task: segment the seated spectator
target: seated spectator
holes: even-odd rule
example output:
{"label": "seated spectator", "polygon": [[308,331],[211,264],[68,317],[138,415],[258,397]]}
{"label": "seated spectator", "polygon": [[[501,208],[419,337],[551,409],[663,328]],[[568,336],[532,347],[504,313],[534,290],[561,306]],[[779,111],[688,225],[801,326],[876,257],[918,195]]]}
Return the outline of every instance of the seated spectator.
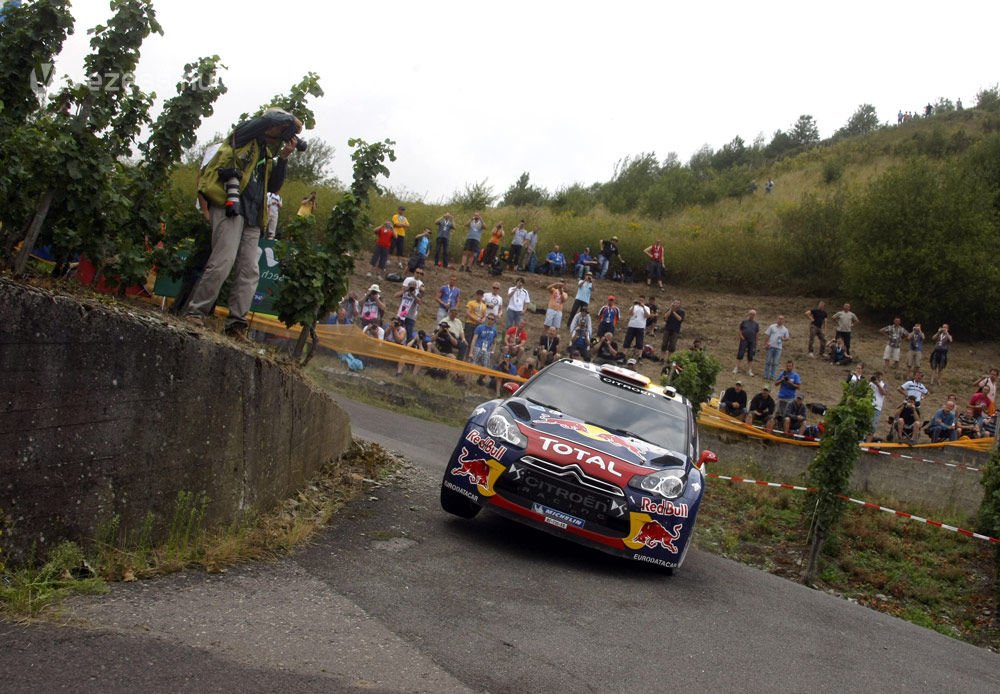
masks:
{"label": "seated spectator", "polygon": [[958,415],[956,422],[957,437],[967,437],[971,439],[979,438],[981,434],[979,423],[972,406],[967,406],[964,412]]}
{"label": "seated spectator", "polygon": [[847,351],[843,338],[839,337],[827,344],[827,351],[830,361],[836,365],[849,365],[852,361],[852,357]]}
{"label": "seated spectator", "polygon": [[956,441],[957,435],[955,407],[955,402],[952,400],[948,400],[943,407],[936,412],[930,421],[927,428],[927,432],[931,438],[932,443],[937,443],[943,441]]}
{"label": "seated spectator", "polygon": [[747,394],[743,389],[743,385],[741,381],[736,381],[734,385],[725,390],[720,400],[719,409],[726,414],[734,417],[743,418],[747,413]]}
{"label": "seated spectator", "polygon": [[980,426],[983,419],[986,415],[990,401],[987,392],[988,386],[980,386],[970,398],[969,405],[973,408],[973,412]]}
{"label": "seated spectator", "polygon": [[802,433],[806,423],[807,413],[807,409],[804,403],[802,393],[798,393],[793,401],[786,406],[784,414],[784,432],[787,436],[793,433]]}
{"label": "seated spectator", "polygon": [[433,335],[433,339],[430,345],[430,352],[437,354],[457,358],[459,350],[459,343],[458,339],[452,332],[448,321],[445,320],[440,322],[436,330]]}
{"label": "seated spectator", "polygon": [[770,393],[770,389],[768,385],[764,385],[761,391],[751,399],[745,418],[745,423],[760,426],[765,426],[771,421],[775,410],[775,402]]}
{"label": "seated spectator", "polygon": [[503,349],[505,354],[509,355],[515,364],[519,362],[524,352],[524,347],[528,340],[528,335],[526,329],[526,320],[522,318],[517,325],[510,327],[505,334]]}
{"label": "seated spectator", "polygon": [[458,306],[449,309],[447,317],[442,321],[448,324],[449,330],[456,340],[458,344],[457,358],[463,362],[467,357],[469,345],[465,337],[465,329],[462,321],[458,316]]}
{"label": "seated spectator", "polygon": [[571,349],[579,352],[582,358],[587,361],[591,360],[590,348],[592,333],[592,323],[588,308],[585,306],[579,310],[571,322],[570,326],[571,344]]}
{"label": "seated spectator", "polygon": [[982,436],[991,438],[996,437],[997,415],[996,412],[993,416],[984,417],[980,427]]}
{"label": "seated spectator", "polygon": [[534,355],[537,359],[538,365],[543,368],[557,360],[561,357],[559,350],[560,340],[556,327],[549,326],[546,330],[540,337],[538,345],[534,351]]}
{"label": "seated spectator", "polygon": [[379,340],[383,340],[385,335],[385,329],[380,325],[376,323],[369,323],[363,327],[363,333],[368,336]]}
{"label": "seated spectator", "polygon": [[599,269],[599,264],[592,254],[590,247],[586,247],[583,251],[579,253],[574,266],[574,274],[579,279],[583,279],[587,272],[594,273]]}
{"label": "seated spectator", "polygon": [[901,405],[896,410],[890,425],[892,429],[892,439],[898,442],[902,442],[915,443],[919,436],[918,417],[918,412],[915,403],[915,397],[912,395],[908,395]]}
{"label": "seated spectator", "polygon": [[530,379],[538,371],[535,360],[532,358],[528,358],[523,365],[519,368],[517,373],[521,378]]}
{"label": "seated spectator", "polygon": [[[518,371],[516,365],[508,355],[504,354],[493,368],[498,371],[511,375],[515,375]],[[499,396],[505,379],[491,376],[487,387],[494,390],[497,396]]]}
{"label": "seated spectator", "polygon": [[556,244],[546,257],[541,269],[542,273],[551,276],[562,276],[565,274],[567,265],[565,255],[561,252],[558,244]]}
{"label": "seated spectator", "polygon": [[605,332],[601,337],[596,350],[596,354],[594,360],[595,364],[606,364],[610,363],[617,364],[623,364],[627,358],[626,354],[618,349],[617,343],[613,341],[613,333]]}

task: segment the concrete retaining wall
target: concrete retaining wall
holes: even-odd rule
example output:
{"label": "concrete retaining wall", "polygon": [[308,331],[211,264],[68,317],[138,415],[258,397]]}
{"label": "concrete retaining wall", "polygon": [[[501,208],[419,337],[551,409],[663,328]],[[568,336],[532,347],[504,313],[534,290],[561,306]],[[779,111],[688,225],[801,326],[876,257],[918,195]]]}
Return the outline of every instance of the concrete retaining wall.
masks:
{"label": "concrete retaining wall", "polygon": [[[908,511],[927,509],[942,512],[957,512],[971,517],[977,512],[983,497],[981,473],[943,465],[880,455],[862,453],[856,465],[852,479],[852,489],[855,496],[867,500],[874,496],[897,501],[905,506],[897,510]],[[718,453],[721,462],[739,464],[759,469],[767,481],[802,484],[806,471],[819,449],[773,443],[704,428],[700,430],[702,446]],[[958,463],[981,469],[985,467],[989,455],[958,449],[935,448],[912,450],[913,456],[948,463]]]}
{"label": "concrete retaining wall", "polygon": [[123,307],[61,297],[0,279],[0,511],[7,526],[0,542],[8,556],[60,540],[93,538],[96,528],[117,513],[125,527],[137,528],[150,510],[161,522],[171,519],[178,491],[205,493],[209,499],[207,522],[224,523],[246,510],[266,510],[298,488],[324,464],[339,457],[351,441],[349,418],[337,404],[286,368],[220,339],[183,329],[153,315]]}

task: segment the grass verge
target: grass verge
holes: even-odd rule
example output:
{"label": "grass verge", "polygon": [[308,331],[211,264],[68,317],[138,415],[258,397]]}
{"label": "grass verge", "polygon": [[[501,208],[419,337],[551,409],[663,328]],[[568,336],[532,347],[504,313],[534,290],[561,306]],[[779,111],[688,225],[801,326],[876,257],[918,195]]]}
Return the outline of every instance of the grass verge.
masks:
{"label": "grass verge", "polygon": [[398,467],[399,461],[377,444],[355,441],[340,460],[327,466],[299,492],[268,513],[247,515],[223,528],[204,528],[204,512],[207,498],[182,491],[178,496],[167,539],[156,546],[151,541],[154,519],[149,515],[142,527],[133,532],[124,532],[116,518],[101,527],[93,545],[85,551],[75,543],[65,542],[52,549],[42,565],[7,569],[0,562],[0,616],[21,621],[38,617],[70,595],[106,592],[108,581],[131,581],[170,573],[191,567],[217,572],[240,563],[277,557],[310,540],[344,504],[362,492],[380,484]]}

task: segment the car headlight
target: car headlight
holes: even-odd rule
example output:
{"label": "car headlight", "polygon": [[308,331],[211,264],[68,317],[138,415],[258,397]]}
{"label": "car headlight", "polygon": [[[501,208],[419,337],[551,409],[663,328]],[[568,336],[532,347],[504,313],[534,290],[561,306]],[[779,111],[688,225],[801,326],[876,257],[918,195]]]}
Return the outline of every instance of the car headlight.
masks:
{"label": "car headlight", "polygon": [[518,447],[522,448],[527,445],[527,439],[520,431],[512,414],[502,407],[497,407],[487,421],[486,428],[488,434],[495,439],[498,439]]}
{"label": "car headlight", "polygon": [[683,469],[663,469],[629,482],[631,486],[649,494],[654,494],[667,499],[675,499],[683,493],[685,486],[685,474]]}

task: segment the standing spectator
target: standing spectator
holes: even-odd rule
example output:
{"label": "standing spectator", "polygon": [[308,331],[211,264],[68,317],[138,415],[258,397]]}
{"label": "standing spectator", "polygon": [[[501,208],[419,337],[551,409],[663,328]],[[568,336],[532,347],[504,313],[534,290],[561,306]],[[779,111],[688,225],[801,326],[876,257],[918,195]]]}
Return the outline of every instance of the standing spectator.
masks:
{"label": "standing spectator", "polygon": [[943,407],[936,412],[930,421],[927,431],[931,437],[931,442],[936,443],[943,441],[953,441],[957,439],[955,404],[954,400],[948,400]]}
{"label": "standing spectator", "polygon": [[576,313],[583,308],[589,308],[593,287],[593,275],[588,270],[582,279],[578,280],[578,289],[569,316],[569,320],[572,321]]}
{"label": "standing spectator", "polygon": [[610,294],[607,299],[607,303],[599,310],[598,317],[598,328],[597,333],[598,337],[602,337],[606,333],[613,333],[620,318],[620,310],[616,304],[616,297]]}
{"label": "standing spectator", "polygon": [[876,371],[870,378],[869,382],[869,386],[872,392],[872,401],[874,409],[871,431],[866,440],[871,441],[877,431],[879,422],[884,405],[884,402],[887,391],[885,382],[880,371]]}
{"label": "standing spectator", "polygon": [[767,339],[767,352],[763,376],[767,382],[775,378],[778,365],[780,361],[784,341],[790,339],[790,334],[785,324],[785,316],[779,315],[776,320],[776,322],[769,325],[765,332],[765,336]]}
{"label": "standing spectator", "polygon": [[765,185],[765,193],[768,194],[772,191],[774,187],[774,183],[773,179],[769,178],[768,179]]}
{"label": "standing spectator", "polygon": [[407,271],[412,272],[418,268],[424,268],[426,263],[426,259],[429,253],[430,247],[430,230],[426,228],[414,238],[414,240],[412,252],[407,264]]}
{"label": "standing spectator", "polygon": [[478,259],[482,234],[485,225],[479,212],[475,212],[467,224],[467,233],[460,266],[459,271],[471,272],[471,267],[474,260]]}
{"label": "standing spectator", "polygon": [[[389,329],[385,331],[383,338],[387,342],[401,345],[405,345],[408,341],[405,328],[400,319],[397,317],[392,319]],[[401,376],[404,370],[405,365],[403,361],[397,362],[396,375],[397,377]]]}
{"label": "standing spectator", "polygon": [[825,329],[825,325],[828,315],[826,310],[824,301],[819,301],[815,307],[806,311],[805,315],[810,320],[809,327],[808,356],[811,358],[815,357],[814,348],[814,340],[818,338],[821,356],[826,344]]}
{"label": "standing spectator", "polygon": [[[484,298],[484,291],[481,289],[477,289],[473,298],[466,303],[465,326],[465,334],[466,342],[471,346],[474,336],[474,331],[479,325],[484,323],[489,310]],[[471,348],[468,354],[471,361]]]}
{"label": "standing spectator", "polygon": [[748,424],[760,426],[767,425],[771,420],[775,411],[775,402],[770,393],[770,386],[765,383],[762,387],[761,391],[751,399],[746,416],[745,421]]}
{"label": "standing spectator", "polygon": [[484,294],[483,299],[488,308],[488,314],[492,315],[499,320],[503,309],[503,298],[500,292],[501,287],[498,281],[494,281],[491,288],[491,291]]}
{"label": "standing spectator", "polygon": [[836,325],[836,337],[843,338],[845,349],[849,354],[851,351],[852,328],[860,322],[857,316],[851,310],[851,304],[845,303],[842,310],[835,313],[832,317]]}
{"label": "standing spectator", "polygon": [[486,245],[481,264],[487,268],[493,265],[505,234],[504,228],[502,223],[497,223],[491,233],[489,241]]}
{"label": "standing spectator", "polygon": [[914,398],[914,404],[919,413],[922,400],[929,394],[929,390],[922,381],[923,376],[922,372],[917,371],[911,379],[905,382],[898,387],[898,391],[905,396]]}
{"label": "standing spectator", "polygon": [[785,410],[795,397],[801,386],[801,378],[799,374],[794,371],[794,362],[788,359],[785,369],[775,378],[775,384],[778,388],[778,395],[777,410],[779,418],[785,416]]}
{"label": "standing spectator", "polygon": [[864,380],[864,364],[860,362],[854,366],[854,368],[847,378],[847,382],[852,383]]}
{"label": "standing spectator", "polygon": [[568,298],[568,294],[565,291],[565,282],[558,281],[548,285],[547,289],[549,296],[548,303],[544,321],[544,326],[560,329],[562,317],[562,310],[565,302]]}
{"label": "standing spectator", "polygon": [[538,239],[538,230],[530,230],[525,235],[522,253],[523,259],[521,269],[528,272],[532,273],[536,272],[537,262],[536,252]]}
{"label": "standing spectator", "polygon": [[921,369],[923,348],[925,337],[920,323],[914,323],[909,335],[909,349],[906,363],[909,377],[912,378],[915,373]]}
{"label": "standing spectator", "polygon": [[[394,243],[394,253],[397,257],[401,258],[405,256],[405,237],[410,224],[404,213],[406,208],[402,206],[398,206],[396,214],[392,215],[391,222],[396,235]],[[403,267],[401,260],[398,267]]]}
{"label": "standing spectator", "polygon": [[909,337],[909,332],[902,326],[900,317],[896,317],[892,324],[882,327],[880,331],[888,336],[886,345],[883,356],[884,368],[888,368],[891,361],[894,369],[899,365],[902,341]]}
{"label": "standing spectator", "polygon": [[628,319],[626,333],[622,347],[623,351],[634,347],[637,353],[641,354],[643,350],[646,324],[650,314],[650,310],[645,304],[645,297],[639,296],[634,302],[628,313]]}
{"label": "standing spectator", "polygon": [[384,272],[391,249],[393,245],[393,240],[395,236],[391,221],[387,220],[384,224],[374,230],[376,240],[371,261],[371,268],[365,277],[372,277],[373,273],[381,278],[381,272]]}
{"label": "standing spectator", "polygon": [[307,217],[312,216],[315,212],[317,201],[317,191],[312,191],[311,193],[300,201],[300,205],[297,212],[297,216],[302,217]]}
{"label": "standing spectator", "polygon": [[438,327],[433,336],[433,340],[430,346],[430,351],[436,354],[455,357],[460,352],[459,343],[459,339],[452,331],[448,320],[439,321]]}
{"label": "standing spectator", "polygon": [[268,192],[267,196],[268,214],[268,222],[266,234],[267,239],[272,240],[276,238],[276,232],[280,210],[283,205],[281,196],[276,193]]}
{"label": "standing spectator", "polygon": [[612,258],[619,255],[618,240],[618,236],[612,236],[610,240],[606,240],[602,239],[600,242],[601,246],[599,253],[598,260],[600,264],[600,270],[599,279],[605,279],[611,263]]}
{"label": "standing spectator", "polygon": [[361,304],[361,321],[363,327],[375,324],[381,326],[386,308],[381,297],[381,291],[378,284],[372,284],[368,289],[365,298]]}
{"label": "standing spectator", "polygon": [[525,228],[525,221],[522,219],[512,232],[510,251],[508,262],[508,270],[512,270],[519,265],[527,232]]}
{"label": "standing spectator", "polygon": [[685,320],[686,312],[681,306],[681,301],[675,298],[667,310],[664,322],[664,333],[661,345],[661,352],[663,352],[665,361],[669,362],[673,354],[677,349],[677,344],[682,328],[683,321]]}
{"label": "standing spectator", "polygon": [[542,335],[540,336],[538,345],[535,352],[539,367],[547,366],[560,358],[559,345],[560,347],[560,340],[556,327],[547,327]]}
{"label": "standing spectator", "polygon": [[400,299],[400,305],[396,316],[401,319],[406,330],[407,341],[412,340],[415,333],[415,323],[422,300],[424,284],[423,279],[424,271],[419,269],[414,272],[414,275],[405,279],[400,290],[396,297]]}
{"label": "standing spectator", "polygon": [[740,364],[745,354],[747,361],[747,375],[753,378],[754,374],[752,367],[753,362],[757,347],[757,342],[760,329],[759,323],[755,320],[756,316],[756,310],[750,309],[745,319],[741,321],[738,327],[739,342],[737,354],[737,362],[733,369],[733,374],[738,374],[740,369]]}
{"label": "standing spectator", "polygon": [[935,345],[929,360],[931,368],[931,385],[940,383],[943,372],[947,365],[950,346],[953,341],[952,335],[950,333],[949,326],[946,322],[937,330],[931,338]]}
{"label": "standing spectator", "polygon": [[741,381],[737,380],[734,385],[726,389],[720,399],[719,409],[726,414],[738,418],[743,419],[747,413],[747,393],[743,389],[743,385]]}
{"label": "standing spectator", "polygon": [[995,405],[997,390],[998,369],[993,368],[985,375],[972,384],[982,392],[987,397],[988,401],[985,411],[988,416],[992,416],[995,411]]}
{"label": "standing spectator", "polygon": [[[494,349],[497,337],[496,318],[493,314],[487,314],[485,322],[475,328],[473,341],[471,345],[472,363],[488,368],[492,367]],[[481,375],[478,380],[480,386],[484,384],[484,379]]]}
{"label": "standing spectator", "polygon": [[528,334],[526,328],[526,320],[520,319],[518,323],[506,330],[504,338],[504,350],[506,354],[510,356],[513,362],[517,363],[520,359],[524,351],[524,347],[528,340]]}
{"label": "standing spectator", "polygon": [[437,228],[437,234],[435,242],[435,249],[434,262],[437,267],[443,267],[447,268],[449,264],[449,244],[451,232],[455,227],[452,216],[450,212],[445,212],[442,216],[435,220],[435,224]]}
{"label": "standing spectator", "polygon": [[[238,125],[210,158],[198,180],[199,199],[207,202],[212,231],[210,255],[183,311],[186,319],[195,324],[204,325],[204,318],[212,313],[224,282],[235,268],[234,279],[229,291],[228,304],[229,314],[225,322],[225,331],[228,336],[241,340],[249,339],[246,315],[250,310],[259,281],[259,241],[262,227],[267,225],[267,192],[279,193],[285,179],[288,157],[295,151],[302,122],[290,113],[272,107],[261,115]],[[228,207],[225,181],[236,178],[240,189],[240,214],[230,215],[234,210]],[[234,175],[223,178],[221,171],[234,166]]]}
{"label": "standing spectator", "polygon": [[560,249],[559,245],[555,244],[552,251],[546,256],[546,260],[542,268],[542,273],[552,276],[561,276],[565,274],[566,268],[566,261],[565,256]]}
{"label": "standing spectator", "polygon": [[585,305],[570,322],[569,327],[571,341],[570,346],[571,351],[579,352],[582,358],[587,361],[591,360],[590,348],[591,340],[593,334],[591,317],[589,314],[589,310]]}
{"label": "standing spectator", "polygon": [[530,296],[528,291],[524,286],[524,280],[521,276],[515,279],[515,285],[508,288],[508,307],[506,317],[506,327],[508,328],[519,323],[528,304],[530,304]]}
{"label": "standing spectator", "polygon": [[651,288],[651,281],[656,280],[661,291],[663,290],[664,264],[664,249],[660,240],[656,240],[653,244],[646,248],[643,252],[650,258],[647,268],[647,286]]}
{"label": "standing spectator", "polygon": [[437,301],[437,313],[436,320],[440,322],[446,318],[451,308],[457,308],[461,291],[457,284],[457,275],[452,274],[447,283],[439,288],[436,299]]}

